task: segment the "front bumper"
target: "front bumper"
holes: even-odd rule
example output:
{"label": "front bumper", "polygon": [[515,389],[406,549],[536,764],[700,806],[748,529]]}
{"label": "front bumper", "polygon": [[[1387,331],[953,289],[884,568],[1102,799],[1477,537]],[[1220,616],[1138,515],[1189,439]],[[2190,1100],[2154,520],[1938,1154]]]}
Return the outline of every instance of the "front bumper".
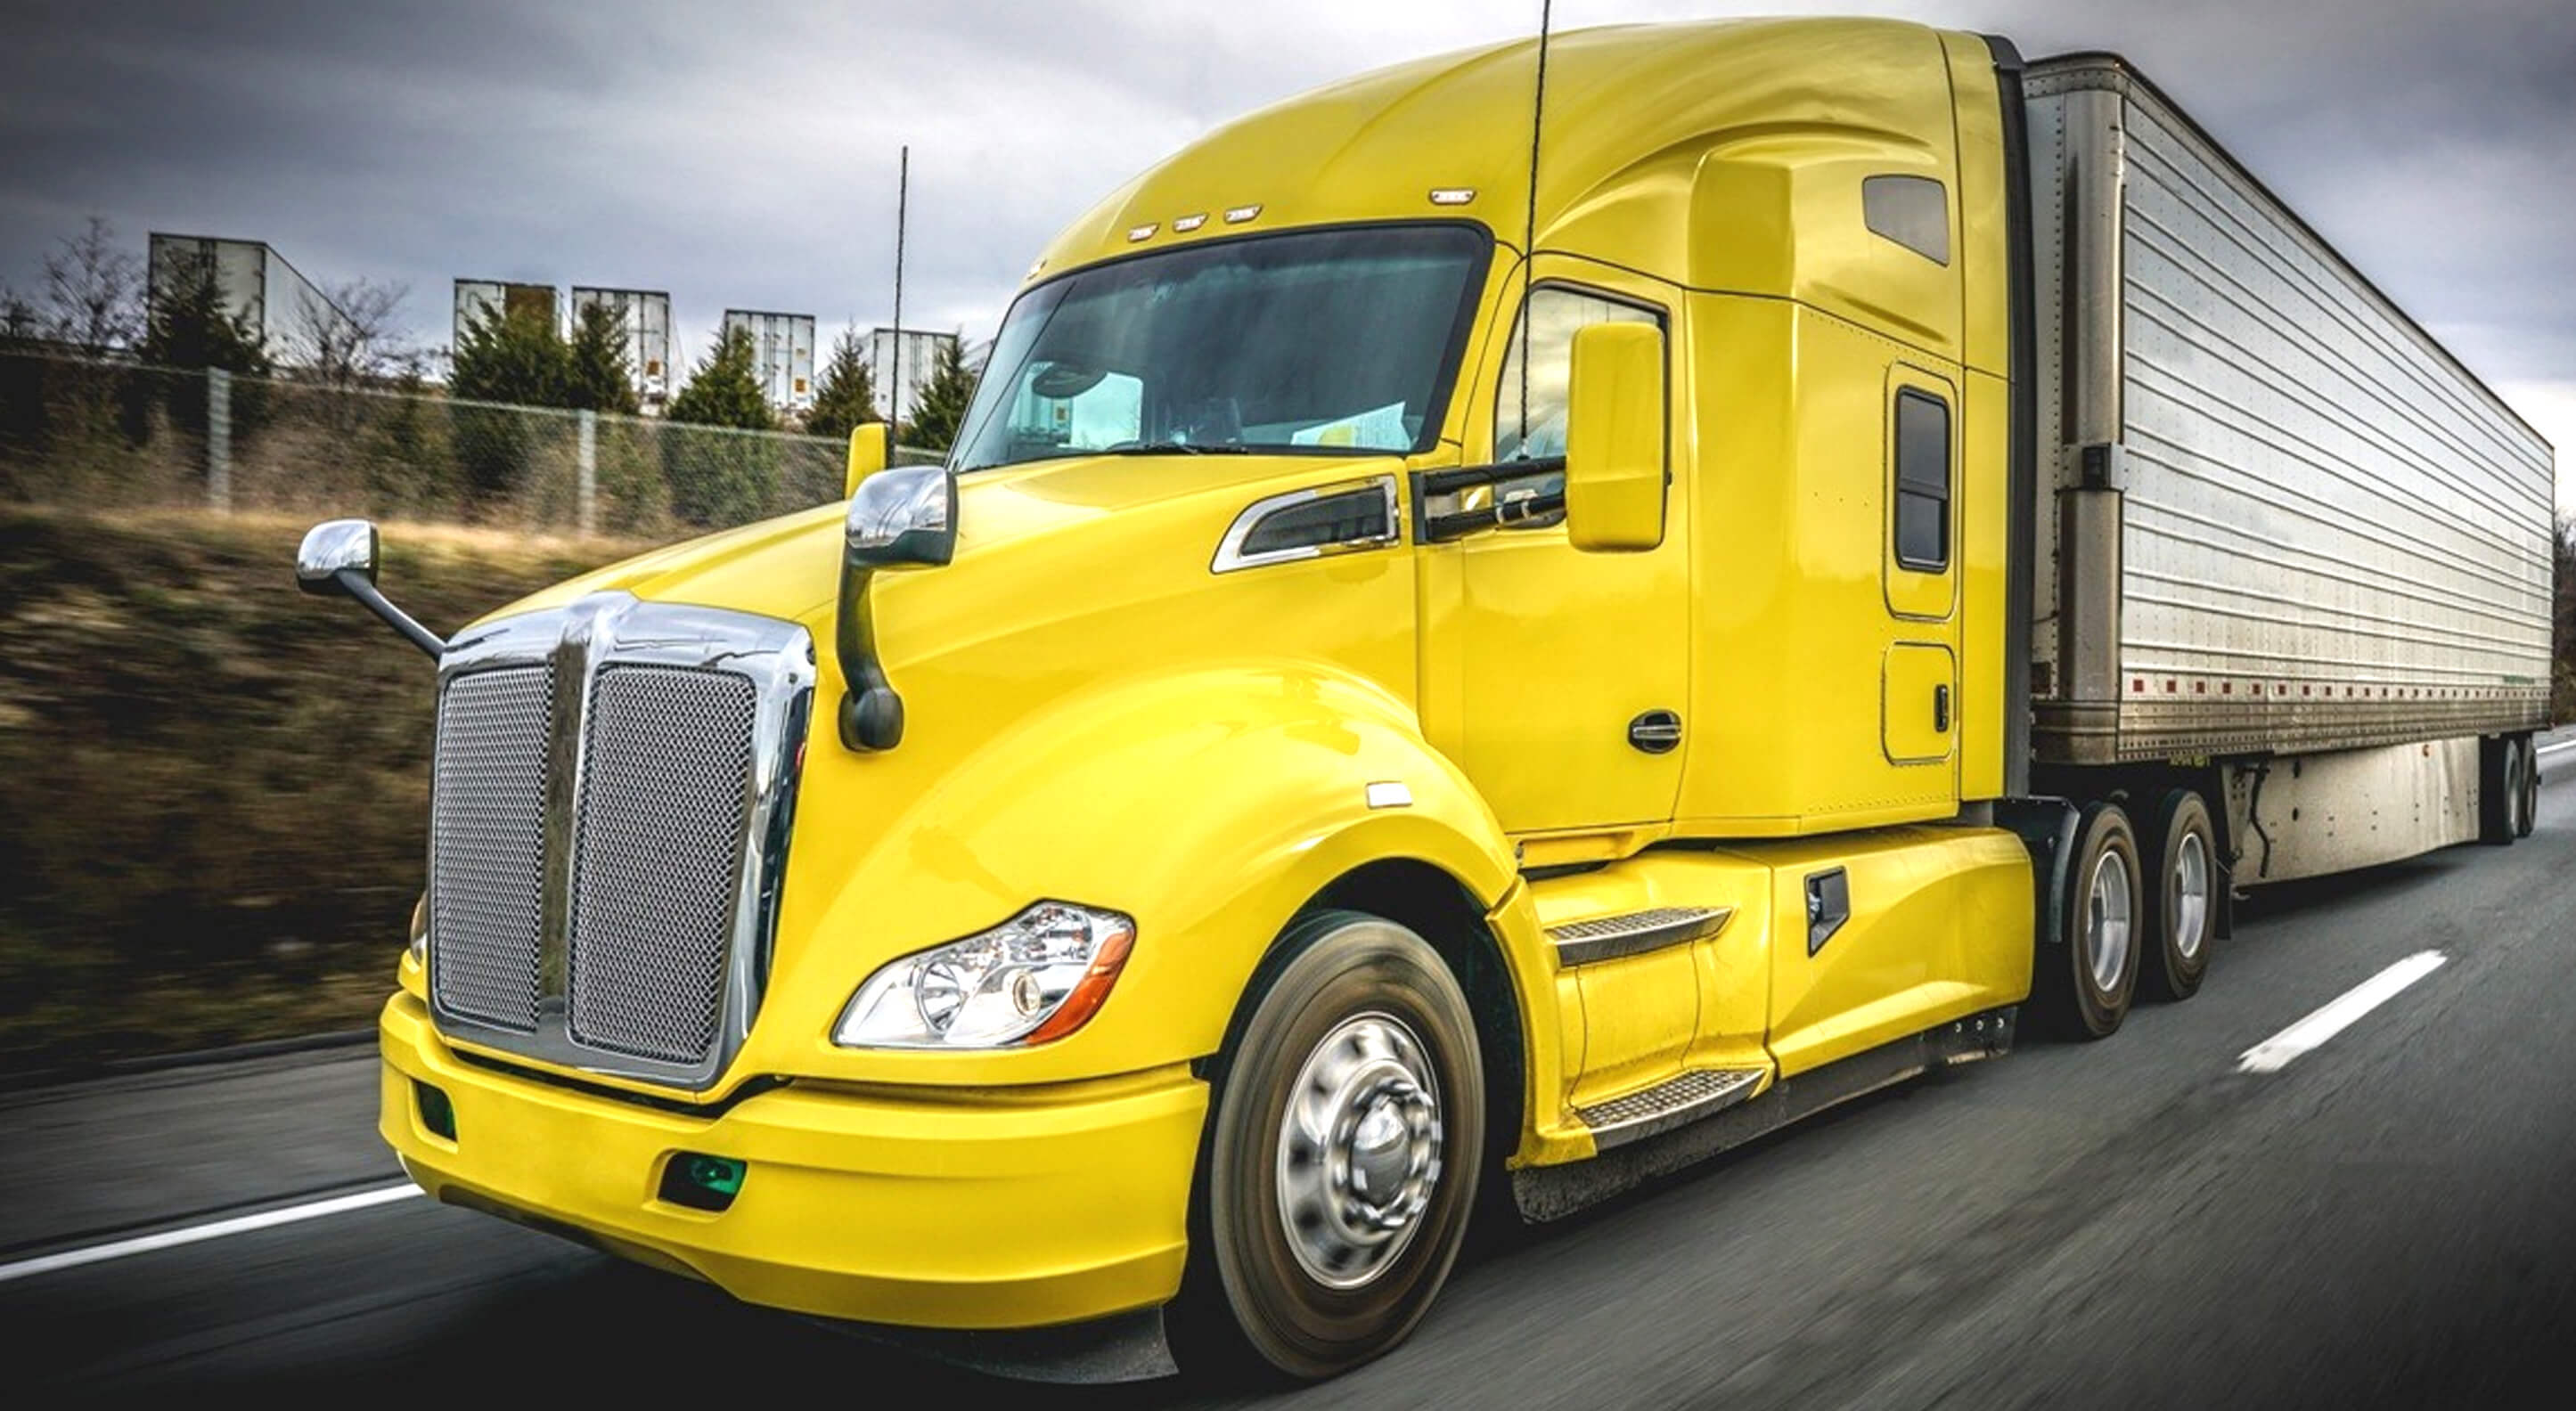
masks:
{"label": "front bumper", "polygon": [[[424,1190],[441,1200],[523,1220],[648,1263],[696,1274],[751,1302],[820,1315],[909,1327],[971,1329],[1040,1327],[1092,1319],[1167,1302],[1182,1279],[1188,1193],[1208,1095],[1184,1067],[1102,1081],[1006,1089],[857,1091],[792,1085],[754,1094],[713,1115],[682,1114],[590,1094],[464,1062],[435,1031],[419,998],[401,992],[383,1010],[380,1130]],[[665,1163],[682,1151],[747,1161],[740,1194],[719,1214],[659,1200]],[[425,1126],[415,1083],[430,1083],[449,1098],[455,1141]]]}

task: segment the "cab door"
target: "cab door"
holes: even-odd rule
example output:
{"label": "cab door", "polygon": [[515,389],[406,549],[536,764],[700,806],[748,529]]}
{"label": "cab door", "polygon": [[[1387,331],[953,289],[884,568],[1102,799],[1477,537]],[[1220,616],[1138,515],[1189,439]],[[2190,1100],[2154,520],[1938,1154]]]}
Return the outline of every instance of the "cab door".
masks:
{"label": "cab door", "polygon": [[[1572,336],[1590,323],[1615,320],[1652,323],[1664,331],[1669,421],[1665,534],[1655,550],[1592,554],[1572,547],[1560,512],[1523,525],[1480,532],[1443,548],[1455,557],[1447,592],[1426,595],[1438,618],[1425,623],[1427,650],[1452,656],[1451,728],[1434,731],[1514,834],[1612,828],[1670,820],[1688,746],[1689,602],[1684,477],[1672,473],[1684,413],[1671,385],[1672,370],[1683,365],[1670,294],[1653,282],[1629,276],[1597,277],[1586,264],[1582,279],[1542,279],[1483,357],[1464,452],[1469,463],[1562,456]],[[1469,495],[1505,500],[1562,492],[1562,473],[1534,473]]]}

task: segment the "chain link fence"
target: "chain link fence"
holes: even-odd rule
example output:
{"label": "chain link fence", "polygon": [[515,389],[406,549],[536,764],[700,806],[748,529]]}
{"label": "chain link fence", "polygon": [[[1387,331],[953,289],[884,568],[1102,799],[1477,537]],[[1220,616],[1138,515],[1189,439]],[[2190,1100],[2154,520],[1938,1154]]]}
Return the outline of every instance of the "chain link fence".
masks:
{"label": "chain link fence", "polygon": [[[842,486],[847,446],[830,438],[682,424],[658,419],[457,400],[431,390],[397,391],[0,351],[0,500],[97,508],[174,506],[443,521],[538,532],[663,539],[724,528],[835,500]],[[903,448],[897,463],[936,463],[939,453]]]}

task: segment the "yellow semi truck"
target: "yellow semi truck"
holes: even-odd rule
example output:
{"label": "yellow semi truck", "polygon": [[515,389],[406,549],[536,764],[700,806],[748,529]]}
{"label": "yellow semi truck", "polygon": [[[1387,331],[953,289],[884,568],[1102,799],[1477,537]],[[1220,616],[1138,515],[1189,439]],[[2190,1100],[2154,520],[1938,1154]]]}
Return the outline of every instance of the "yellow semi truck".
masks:
{"label": "yellow semi truck", "polygon": [[382,1027],[382,1132],[423,1189],[791,1310],[923,1330],[1055,1329],[1053,1345],[1172,1351],[1318,1378],[1385,1352],[1425,1315],[1479,1210],[1547,1218],[1926,1067],[2001,1053],[2030,1016],[2078,1038],[2109,1035],[2139,990],[2190,996],[2239,889],[2529,829],[2547,650],[2549,448],[2134,70],[2107,55],[2025,64],[2005,41],[1884,21],[1777,21],[1602,29],[1406,64],[1299,97],[1220,129],[1114,192],[1045,249],[1005,320],[946,465],[888,468],[882,427],[853,437],[848,501],[663,550],[550,589],[440,640],[383,599],[370,524],[317,527],[298,564],[306,588],[355,594],[438,659],[429,883]]}

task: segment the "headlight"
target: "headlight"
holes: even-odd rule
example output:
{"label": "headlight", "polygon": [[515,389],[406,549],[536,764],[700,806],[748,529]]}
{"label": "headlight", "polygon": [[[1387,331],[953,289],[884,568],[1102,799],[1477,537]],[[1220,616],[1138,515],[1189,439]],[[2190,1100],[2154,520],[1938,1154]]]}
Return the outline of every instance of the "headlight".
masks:
{"label": "headlight", "polygon": [[1041,902],[992,930],[893,961],[860,985],[833,1030],[834,1043],[850,1047],[973,1049],[1044,1043],[1075,1031],[1098,1010],[1122,968],[1135,936],[1134,921],[1123,915],[1065,903]]}
{"label": "headlight", "polygon": [[415,966],[424,962],[428,926],[426,905],[428,893],[424,892],[417,901],[409,922],[408,957]]}

